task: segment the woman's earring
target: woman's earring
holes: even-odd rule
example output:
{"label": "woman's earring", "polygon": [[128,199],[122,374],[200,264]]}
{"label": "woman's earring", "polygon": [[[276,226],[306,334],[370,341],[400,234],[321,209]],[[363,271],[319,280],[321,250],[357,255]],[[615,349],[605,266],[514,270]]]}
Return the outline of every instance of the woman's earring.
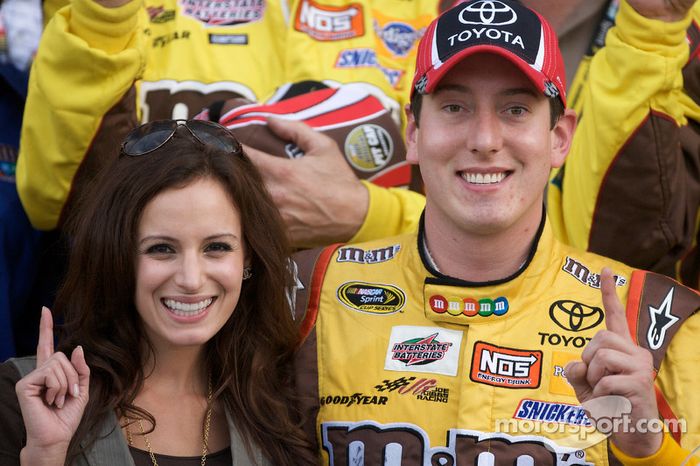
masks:
{"label": "woman's earring", "polygon": [[253,273],[252,272],[252,268],[250,267],[244,267],[242,277],[243,280],[246,280],[252,277]]}

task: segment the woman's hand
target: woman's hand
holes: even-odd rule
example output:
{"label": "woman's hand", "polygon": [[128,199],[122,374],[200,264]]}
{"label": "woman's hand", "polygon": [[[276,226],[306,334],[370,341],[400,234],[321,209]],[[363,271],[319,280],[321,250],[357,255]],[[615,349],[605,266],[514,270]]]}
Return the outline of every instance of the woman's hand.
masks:
{"label": "woman's hand", "polygon": [[22,464],[38,464],[39,459],[43,465],[54,464],[63,465],[68,446],[80,422],[89,398],[89,377],[90,371],[85,361],[83,349],[79,346],[74,349],[69,360],[64,353],[54,352],[53,339],[53,323],[51,313],[45,306],[41,314],[36,369],[17,382],[16,391],[27,434],[27,443],[21,454]]}

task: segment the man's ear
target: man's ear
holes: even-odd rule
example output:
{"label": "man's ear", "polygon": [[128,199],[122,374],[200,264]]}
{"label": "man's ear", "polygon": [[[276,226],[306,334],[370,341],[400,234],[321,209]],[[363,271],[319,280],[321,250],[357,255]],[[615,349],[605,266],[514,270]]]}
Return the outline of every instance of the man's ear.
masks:
{"label": "man's ear", "polygon": [[405,160],[411,164],[418,164],[417,144],[418,128],[409,103],[404,108],[407,122],[406,129],[406,143],[407,151]]}
{"label": "man's ear", "polygon": [[551,141],[551,164],[554,169],[562,166],[571,146],[577,123],[577,118],[574,110],[570,109],[566,109],[551,131],[552,136]]}

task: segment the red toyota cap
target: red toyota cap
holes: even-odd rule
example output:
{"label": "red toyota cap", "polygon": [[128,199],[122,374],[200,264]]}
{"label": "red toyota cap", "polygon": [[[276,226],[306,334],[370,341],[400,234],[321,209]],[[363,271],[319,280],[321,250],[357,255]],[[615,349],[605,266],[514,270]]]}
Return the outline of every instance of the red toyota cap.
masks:
{"label": "red toyota cap", "polygon": [[566,97],[565,69],[555,32],[547,21],[538,13],[513,0],[473,0],[461,3],[443,13],[430,24],[418,46],[416,68],[411,93],[430,94],[439,81],[451,68],[468,56],[480,52],[494,53],[504,57],[517,66],[546,97],[559,97],[565,107]]}

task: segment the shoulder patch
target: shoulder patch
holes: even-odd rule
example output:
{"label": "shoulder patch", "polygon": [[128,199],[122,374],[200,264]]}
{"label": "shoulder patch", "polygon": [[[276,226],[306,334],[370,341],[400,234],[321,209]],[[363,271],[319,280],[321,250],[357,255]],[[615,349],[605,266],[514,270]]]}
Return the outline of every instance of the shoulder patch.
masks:
{"label": "shoulder patch", "polygon": [[641,271],[636,271],[631,275],[630,290],[627,305],[627,315],[628,325],[633,338],[638,345],[651,351],[653,355],[655,370],[659,370],[669,343],[684,321],[697,312],[700,307],[700,294],[668,277],[651,272]]}

